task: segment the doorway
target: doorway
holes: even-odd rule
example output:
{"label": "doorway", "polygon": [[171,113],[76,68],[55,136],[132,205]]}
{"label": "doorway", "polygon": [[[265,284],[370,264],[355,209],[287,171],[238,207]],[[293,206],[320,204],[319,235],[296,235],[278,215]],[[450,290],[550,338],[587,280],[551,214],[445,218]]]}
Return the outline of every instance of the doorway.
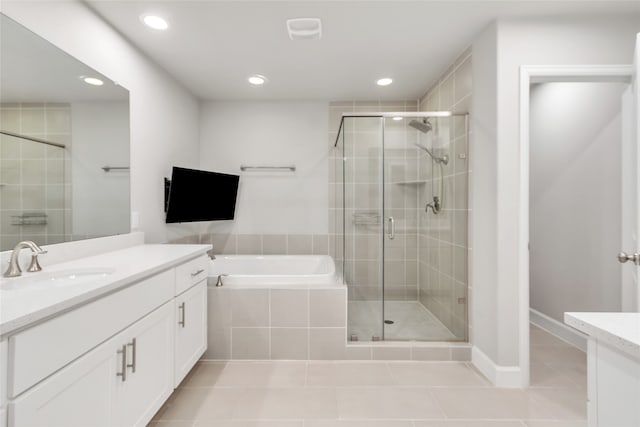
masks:
{"label": "doorway", "polygon": [[[534,131],[531,125],[532,96],[536,96],[536,91],[546,89],[542,84],[566,82],[600,84],[629,86],[633,70],[632,66],[606,67],[548,67],[522,66],[521,70],[520,147],[520,196],[520,225],[521,247],[519,252],[520,288],[520,364],[522,387],[528,386],[530,381],[530,290],[532,293],[531,304],[540,304],[529,285],[539,278],[531,280],[537,272],[531,269],[536,267],[530,263],[529,243],[532,243],[533,260],[537,259],[535,253],[545,248],[530,232],[530,225],[536,226],[535,215],[541,218],[556,218],[569,214],[563,220],[569,223],[576,218],[581,219],[581,211],[570,203],[561,214],[557,210],[545,211],[542,203],[533,206],[533,198],[543,196],[547,205],[552,206],[554,198],[566,202],[561,196],[559,189],[561,186],[546,182],[547,187],[534,184],[534,174],[543,174],[543,182],[554,175],[547,171],[549,176],[544,176],[545,172],[544,168],[540,171],[534,169],[530,162],[535,155],[531,145]],[[555,159],[555,178],[571,181],[568,176],[568,161],[590,153],[588,149],[577,147],[572,151],[563,146],[559,148],[565,149],[564,160]],[[574,264],[580,267],[580,256],[573,257],[578,251],[570,252],[565,250],[550,258],[553,265],[552,271],[566,273],[566,266]],[[550,311],[554,325],[563,325],[562,320],[554,319],[560,310],[553,300]],[[623,190],[620,181],[616,190],[619,195],[613,197],[611,203],[621,203]],[[570,242],[572,237],[566,230],[562,230],[561,236],[564,235],[564,240]],[[549,187],[553,197],[538,190]],[[615,261],[616,250],[609,256]],[[580,168],[576,166],[571,172],[575,174]],[[616,299],[616,293],[609,298],[611,302]],[[600,214],[599,221],[603,222],[604,214]],[[621,213],[622,207],[617,205],[617,211]],[[571,297],[572,293],[569,289],[566,296]],[[635,126],[632,121],[625,126]],[[619,295],[615,303],[620,304]],[[609,270],[616,269],[614,264]],[[589,197],[588,191],[583,197]],[[595,311],[591,306],[587,310]],[[546,259],[544,252],[541,259]],[[622,146],[618,152],[622,153]],[[620,239],[620,231],[617,238]],[[620,121],[624,120],[621,116]]]}

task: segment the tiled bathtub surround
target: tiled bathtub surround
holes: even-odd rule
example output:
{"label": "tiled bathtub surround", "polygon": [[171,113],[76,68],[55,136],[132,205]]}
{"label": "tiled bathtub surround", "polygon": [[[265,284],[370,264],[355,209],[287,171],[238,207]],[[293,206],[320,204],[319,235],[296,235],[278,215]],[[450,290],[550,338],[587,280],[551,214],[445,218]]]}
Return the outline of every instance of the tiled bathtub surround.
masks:
{"label": "tiled bathtub surround", "polygon": [[209,319],[209,345],[204,359],[256,359],[260,360],[279,359],[295,360],[322,359],[344,359],[346,339],[346,288],[342,286],[324,289],[242,289],[227,287],[215,287],[211,282],[208,289]]}
{"label": "tiled bathtub surround", "polygon": [[[26,239],[48,244],[64,242],[66,230],[70,230],[71,213],[70,206],[70,181],[69,150],[47,145],[16,137],[0,135],[0,250],[10,249],[18,242]],[[69,147],[71,140],[71,113],[69,104],[19,103],[2,103],[0,107],[0,129],[13,133],[64,144]]]}

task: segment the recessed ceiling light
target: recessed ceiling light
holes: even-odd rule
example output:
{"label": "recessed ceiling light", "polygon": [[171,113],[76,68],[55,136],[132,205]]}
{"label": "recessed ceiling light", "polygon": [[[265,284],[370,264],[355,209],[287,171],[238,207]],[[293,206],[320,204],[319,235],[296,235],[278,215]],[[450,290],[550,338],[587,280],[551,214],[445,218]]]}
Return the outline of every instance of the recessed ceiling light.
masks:
{"label": "recessed ceiling light", "polygon": [[167,21],[163,18],[156,15],[148,15],[141,15],[141,19],[144,24],[153,29],[160,30],[166,30],[169,26]]}
{"label": "recessed ceiling light", "polygon": [[255,74],[257,75],[253,75],[248,78],[248,82],[253,85],[258,86],[265,84],[267,82],[267,78],[265,76],[259,75]]}
{"label": "recessed ceiling light", "polygon": [[389,85],[394,81],[390,78],[382,78],[376,81],[377,85],[381,86],[385,86]]}
{"label": "recessed ceiling light", "polygon": [[403,120],[403,117],[398,116],[396,116],[394,117],[393,118],[394,121],[399,121]]}
{"label": "recessed ceiling light", "polygon": [[105,83],[103,81],[97,78],[91,77],[82,76],[81,78],[85,83],[96,86],[101,86]]}

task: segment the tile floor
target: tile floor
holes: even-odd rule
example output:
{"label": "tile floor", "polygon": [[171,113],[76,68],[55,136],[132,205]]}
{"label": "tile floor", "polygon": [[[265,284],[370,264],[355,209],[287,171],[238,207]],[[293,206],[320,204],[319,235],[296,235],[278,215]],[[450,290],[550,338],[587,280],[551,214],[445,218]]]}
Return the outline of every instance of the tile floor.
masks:
{"label": "tile floor", "polygon": [[456,362],[372,361],[288,362],[200,362],[188,376],[157,415],[149,427],[586,427],[586,355],[534,326],[531,330],[531,388],[524,390],[496,389],[468,363]]}
{"label": "tile floor", "polygon": [[[385,301],[385,319],[392,320],[393,324],[384,325],[384,335],[386,339],[405,340],[438,341],[455,340],[455,336],[443,323],[419,302],[415,301]],[[348,336],[357,335],[360,341],[371,341],[372,336],[382,336],[382,301],[350,301],[348,305]]]}

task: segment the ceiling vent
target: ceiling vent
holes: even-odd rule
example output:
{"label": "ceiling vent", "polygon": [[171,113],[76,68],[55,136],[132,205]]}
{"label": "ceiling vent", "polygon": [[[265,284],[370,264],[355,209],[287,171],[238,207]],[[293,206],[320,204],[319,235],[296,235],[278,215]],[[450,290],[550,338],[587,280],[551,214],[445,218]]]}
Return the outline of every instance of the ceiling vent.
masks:
{"label": "ceiling vent", "polygon": [[287,28],[289,36],[291,40],[307,40],[320,39],[322,35],[321,22],[320,18],[296,18],[287,20]]}

